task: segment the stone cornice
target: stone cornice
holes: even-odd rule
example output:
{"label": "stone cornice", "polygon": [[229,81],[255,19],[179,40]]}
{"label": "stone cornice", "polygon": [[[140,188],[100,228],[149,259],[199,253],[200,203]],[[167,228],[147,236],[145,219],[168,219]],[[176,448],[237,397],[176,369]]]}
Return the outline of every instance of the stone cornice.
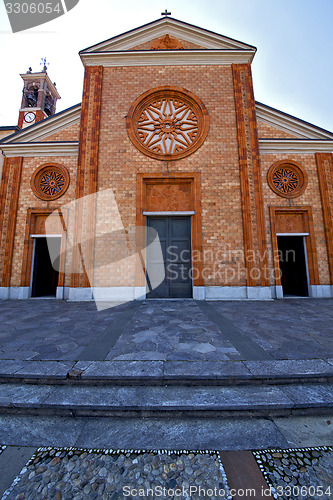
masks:
{"label": "stone cornice", "polygon": [[77,156],[79,146],[78,142],[75,141],[71,142],[50,142],[30,143],[32,142],[24,143],[20,143],[0,144],[0,149],[5,157],[23,157],[46,156]]}
{"label": "stone cornice", "polygon": [[322,152],[333,153],[333,139],[329,140],[305,139],[259,139],[259,147],[260,153],[291,153],[306,154],[311,153]]}
{"label": "stone cornice", "polygon": [[333,133],[325,130],[312,124],[288,114],[260,103],[256,102],[256,113],[257,119],[279,129],[296,136],[296,137],[310,139],[333,139]]}
{"label": "stone cornice", "polygon": [[[9,144],[9,143],[28,142],[36,142],[44,139],[51,135],[52,135],[80,121],[81,107],[80,105],[76,105],[37,123],[31,126],[25,128],[21,131],[10,136],[4,139],[4,143]],[[2,144],[0,141],[0,148]]]}
{"label": "stone cornice", "polygon": [[233,63],[251,63],[254,56],[254,51],[250,50],[194,50],[165,50],[143,51],[99,52],[82,52],[80,55],[82,61],[85,66],[94,66],[101,65],[105,67],[128,66],[175,66],[182,65],[186,66],[195,65],[230,65]]}

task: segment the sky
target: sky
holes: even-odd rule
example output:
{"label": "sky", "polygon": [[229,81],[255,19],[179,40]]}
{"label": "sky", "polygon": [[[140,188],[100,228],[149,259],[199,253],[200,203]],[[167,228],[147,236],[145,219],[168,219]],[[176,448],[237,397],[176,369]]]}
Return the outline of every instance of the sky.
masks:
{"label": "sky", "polygon": [[52,81],[56,82],[61,98],[57,105],[58,112],[82,101],[83,65],[77,53],[84,48],[160,18],[162,12],[167,8],[175,18],[258,47],[252,66],[255,99],[333,132],[333,100],[332,95],[333,83],[333,37],[332,32],[333,0],[139,0],[82,0],[68,13],[43,25],[17,33],[12,33],[3,1],[0,0],[0,44],[1,66],[0,91],[1,100],[0,113],[0,126],[16,125],[21,99],[23,83],[19,73],[25,73],[30,65],[35,73],[42,70],[41,59],[45,57],[49,63],[48,73]]}

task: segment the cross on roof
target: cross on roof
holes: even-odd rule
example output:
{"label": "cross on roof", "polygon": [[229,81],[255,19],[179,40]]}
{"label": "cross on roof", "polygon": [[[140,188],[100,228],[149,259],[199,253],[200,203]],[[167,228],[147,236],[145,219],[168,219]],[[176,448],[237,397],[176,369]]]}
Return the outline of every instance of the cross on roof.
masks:
{"label": "cross on roof", "polygon": [[168,12],[166,8],[166,10],[160,14],[163,16],[166,16],[171,15],[171,12]]}

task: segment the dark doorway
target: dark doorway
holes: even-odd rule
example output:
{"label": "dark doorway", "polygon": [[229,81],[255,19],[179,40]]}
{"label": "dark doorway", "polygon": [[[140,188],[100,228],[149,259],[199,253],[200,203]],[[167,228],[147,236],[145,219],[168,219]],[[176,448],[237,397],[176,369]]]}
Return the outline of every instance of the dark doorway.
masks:
{"label": "dark doorway", "polygon": [[[190,217],[180,216],[168,217],[150,217],[147,221],[147,226],[156,230],[158,234],[162,250],[163,260],[153,252],[149,246],[150,243],[149,238],[153,238],[148,231],[147,252],[147,279],[148,285],[147,294],[147,298],[188,298],[192,297],[191,260],[191,221]],[[160,285],[153,289],[151,289],[149,276],[153,276],[162,267],[164,267],[165,275],[164,279]]]}
{"label": "dark doorway", "polygon": [[[35,239],[35,249],[33,273],[32,297],[55,296],[58,284],[58,266],[53,267],[51,261],[48,248],[47,239],[46,237],[40,237]],[[52,245],[57,248],[57,254],[60,255],[60,250],[61,238],[54,237],[52,240]]]}
{"label": "dark doorway", "polygon": [[284,296],[308,296],[308,284],[306,266],[304,242],[304,236],[277,236],[278,244],[281,275],[281,282]]}

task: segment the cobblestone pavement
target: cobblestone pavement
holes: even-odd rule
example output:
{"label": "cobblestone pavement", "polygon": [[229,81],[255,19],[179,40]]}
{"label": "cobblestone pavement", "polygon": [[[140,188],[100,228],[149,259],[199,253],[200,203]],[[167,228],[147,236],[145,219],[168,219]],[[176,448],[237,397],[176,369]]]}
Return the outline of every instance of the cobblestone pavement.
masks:
{"label": "cobblestone pavement", "polygon": [[284,450],[275,449],[271,450],[263,450],[259,452],[254,452],[254,455],[267,483],[275,494],[275,498],[299,500],[304,499],[324,500],[333,498],[333,447],[318,447],[316,448],[290,449]]}
{"label": "cobblestone pavement", "polygon": [[42,448],[37,451],[12,485],[3,495],[3,499],[27,500],[39,498],[62,500],[60,499],[91,500],[98,498],[108,500],[127,498],[135,499],[140,498],[199,498],[199,488],[205,490],[212,499],[219,498],[218,492],[225,498],[231,498],[224,470],[217,452],[143,452],[139,453],[134,450],[99,450]]}
{"label": "cobblestone pavement", "polygon": [[[120,450],[47,447],[38,449],[3,495],[1,499],[23,500],[48,499],[63,500],[88,500],[98,498],[107,500],[149,498],[178,498],[187,500],[202,498],[219,499],[217,498],[231,499],[235,493],[230,489],[219,452],[215,451]],[[267,483],[266,497],[270,491],[274,499],[304,499],[325,500],[333,498],[333,447],[318,447],[314,448],[270,449],[252,452]],[[245,485],[237,493],[244,496]]]}
{"label": "cobblestone pavement", "polygon": [[[52,300],[30,300],[21,301],[0,301],[1,330],[0,335],[0,359],[36,360],[124,359],[149,360],[213,360],[246,359],[232,343],[232,336],[226,334],[225,328],[219,328],[214,321],[214,317],[192,300],[148,301],[118,305],[97,312],[94,302],[74,303]],[[241,333],[274,359],[312,359],[316,358],[333,359],[333,299],[291,299],[276,301],[260,301],[209,302],[209,311],[218,314]],[[102,358],[80,358],[82,352],[101,336],[106,334],[113,338]]]}

